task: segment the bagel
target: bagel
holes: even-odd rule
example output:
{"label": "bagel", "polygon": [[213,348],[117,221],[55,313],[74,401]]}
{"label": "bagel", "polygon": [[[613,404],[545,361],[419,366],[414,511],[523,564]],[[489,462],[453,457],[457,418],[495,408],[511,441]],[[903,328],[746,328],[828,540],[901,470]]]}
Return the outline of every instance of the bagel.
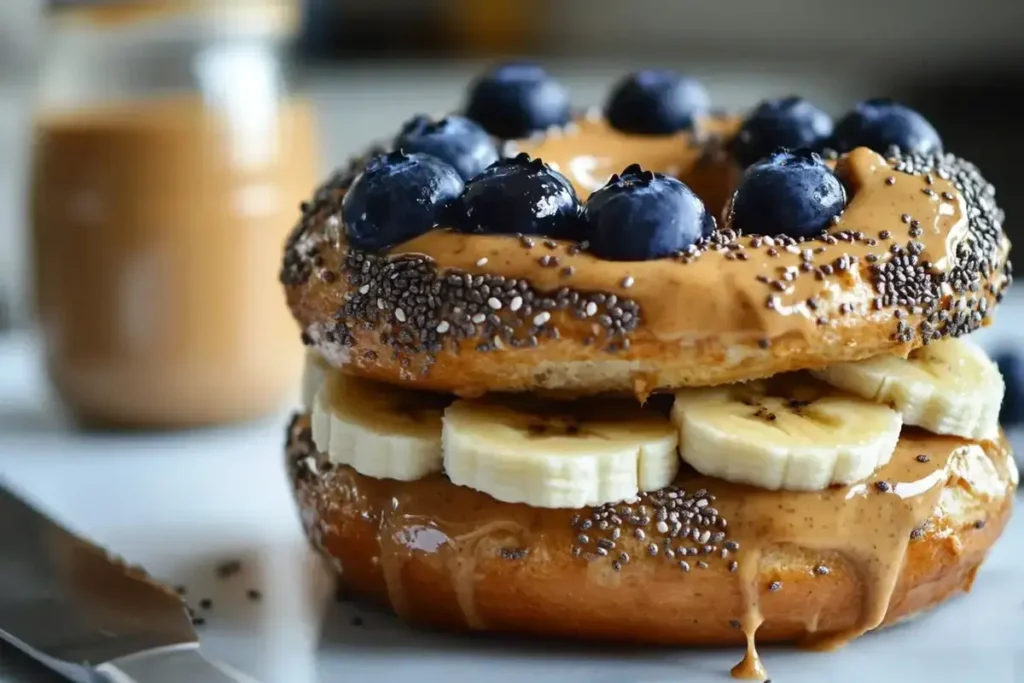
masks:
{"label": "bagel", "polygon": [[[287,466],[306,532],[320,552],[334,564],[344,588],[393,609],[404,621],[437,628],[674,645],[740,645],[756,631],[758,642],[794,641],[831,648],[875,626],[896,623],[970,589],[976,570],[1008,520],[1017,473],[1004,445],[992,441],[979,448],[959,439],[906,429],[891,463],[857,485],[807,493],[758,490],[683,471],[670,489],[644,494],[638,502],[591,509],[541,509],[499,501],[435,475],[412,482],[372,479],[330,462],[313,444],[308,415],[296,415],[288,429]],[[649,517],[679,496],[712,501],[718,521],[710,525],[712,552],[668,558],[664,549],[678,544]]]}
{"label": "bagel", "polygon": [[[470,396],[492,391],[553,391],[567,393],[646,392],[669,387],[715,385],[891,353],[903,354],[931,340],[964,334],[987,324],[1011,277],[1006,239],[991,188],[971,163],[949,156],[880,155],[862,147],[839,157],[834,166],[851,190],[852,200],[831,231],[811,240],[735,234],[727,218],[713,238],[678,257],[641,262],[604,261],[569,242],[525,237],[466,234],[438,228],[377,255],[348,246],[340,228],[339,205],[359,163],[320,190],[288,243],[281,276],[290,306],[303,331],[302,339],[334,365],[373,379]],[[703,137],[689,131],[665,138],[638,137],[615,131],[604,122],[584,119],[557,135],[519,144],[520,149],[559,167],[584,198],[612,172],[634,161],[654,171],[672,171],[719,206],[724,206],[738,171],[732,159],[711,153],[737,128],[735,119],[707,120]]]}
{"label": "bagel", "polygon": [[305,531],[351,593],[377,601],[411,623],[437,628],[678,646],[746,644],[747,653],[734,675],[765,678],[753,641],[792,642],[825,649],[922,612],[971,587],[976,571],[1007,522],[1019,476],[997,421],[1006,386],[996,364],[964,335],[988,324],[1013,276],[994,190],[971,163],[943,152],[938,133],[921,115],[891,101],[865,100],[838,123],[800,97],[765,101],[744,118],[709,113],[707,93],[694,81],[660,69],[632,74],[615,88],[603,115],[571,116],[566,91],[536,66],[510,64],[484,76],[470,90],[467,117],[412,118],[393,142],[354,160],[316,191],[286,245],[280,279],[307,349],[302,410],[287,429],[287,467]]}

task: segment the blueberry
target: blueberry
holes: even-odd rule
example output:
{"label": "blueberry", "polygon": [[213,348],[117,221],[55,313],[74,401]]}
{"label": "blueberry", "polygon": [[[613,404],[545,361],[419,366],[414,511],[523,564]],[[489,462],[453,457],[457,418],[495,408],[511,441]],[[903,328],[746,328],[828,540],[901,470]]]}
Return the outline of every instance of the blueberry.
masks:
{"label": "blueberry", "polygon": [[562,126],[569,122],[572,114],[568,91],[563,85],[556,81],[540,66],[532,63],[511,63],[498,66],[477,79],[470,89],[464,115],[478,123],[494,136],[505,139],[521,138],[553,126]]}
{"label": "blueberry", "polygon": [[942,153],[942,142],[936,129],[919,113],[905,106],[888,99],[870,99],[858,103],[854,109],[837,122],[829,146],[841,153],[863,146],[884,154],[890,146],[898,146],[902,152],[920,154]]}
{"label": "blueberry", "polygon": [[832,133],[833,123],[829,115],[802,97],[791,96],[783,98],[764,100],[748,115],[733,142],[733,155],[744,168],[768,156],[778,148],[796,149],[800,148],[819,149]]}
{"label": "blueberry", "polygon": [[394,142],[394,147],[408,153],[420,153],[432,155],[453,166],[464,180],[468,180],[479,173],[499,158],[498,151],[491,137],[479,124],[460,116],[451,116],[435,121],[420,114],[406,122]]}
{"label": "blueberry", "polygon": [[525,153],[513,158],[500,160],[467,183],[460,202],[457,226],[461,231],[480,234],[514,234],[537,235],[560,239],[573,239],[577,235],[579,220],[579,201],[572,185],[566,178],[538,159],[532,159]]}
{"label": "blueberry", "polygon": [[819,234],[827,228],[831,220],[842,212],[846,203],[846,194],[843,184],[817,154],[807,150],[786,151],[780,150],[745,170],[733,197],[731,213],[731,227],[747,234],[776,235],[784,234],[794,237],[809,237]]}
{"label": "blueberry", "polygon": [[996,355],[995,360],[1004,380],[1006,390],[1000,413],[1000,423],[1005,428],[1009,428],[1024,424],[1024,359],[1019,354],[1011,352],[1004,352]]}
{"label": "blueberry", "polygon": [[348,242],[357,248],[376,251],[385,249],[418,236],[432,229],[445,219],[446,210],[463,190],[464,184],[457,171],[450,165],[433,156],[422,154],[407,154],[397,151],[370,159],[365,169],[355,180],[342,201],[342,217]]}
{"label": "blueberry", "polygon": [[683,76],[671,70],[657,69],[647,69],[632,73],[619,82],[613,90],[606,106],[605,114],[610,125],[623,132],[648,135],[669,134],[692,127],[696,117],[705,114],[710,108],[710,99],[703,85],[695,79]]}
{"label": "blueberry", "polygon": [[642,170],[639,165],[633,164],[625,169],[621,175],[613,175],[607,184],[593,193],[588,199],[583,210],[584,230],[592,252],[603,259],[618,261],[641,261],[667,257],[689,247],[702,237],[710,236],[715,231],[715,221],[702,202],[690,188],[675,178]]}

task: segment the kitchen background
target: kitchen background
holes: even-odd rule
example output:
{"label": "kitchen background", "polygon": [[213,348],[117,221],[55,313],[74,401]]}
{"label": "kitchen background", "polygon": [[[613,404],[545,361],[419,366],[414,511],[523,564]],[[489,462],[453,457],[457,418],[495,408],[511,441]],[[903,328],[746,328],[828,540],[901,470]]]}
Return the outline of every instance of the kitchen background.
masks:
{"label": "kitchen background", "polygon": [[[637,65],[669,65],[704,79],[718,105],[735,109],[749,106],[764,96],[800,92],[836,114],[855,99],[884,93],[909,101],[932,118],[944,135],[947,148],[976,161],[996,184],[1009,217],[1009,231],[1015,235],[1014,218],[1024,212],[1024,195],[1013,190],[1024,142],[1014,97],[1024,90],[1024,4],[1018,0],[918,0],[845,2],[824,0],[629,0],[220,0],[229,4],[268,7],[285,18],[292,89],[311,98],[320,113],[323,173],[371,140],[388,135],[413,111],[439,112],[457,105],[467,80],[487,62],[505,55],[534,55],[569,84],[578,103],[600,103],[613,79]],[[33,0],[0,1],[0,321],[29,322],[26,195],[33,113],[36,107],[40,69],[52,47],[41,2]]]}

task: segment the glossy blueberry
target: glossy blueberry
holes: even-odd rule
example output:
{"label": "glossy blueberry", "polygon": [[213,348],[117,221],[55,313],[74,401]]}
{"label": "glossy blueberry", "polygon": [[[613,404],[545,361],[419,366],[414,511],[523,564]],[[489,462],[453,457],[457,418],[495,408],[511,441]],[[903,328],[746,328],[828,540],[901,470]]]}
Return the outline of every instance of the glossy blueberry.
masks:
{"label": "glossy blueberry", "polygon": [[709,236],[715,231],[715,221],[702,202],[690,188],[675,178],[642,170],[638,164],[626,168],[621,175],[614,175],[607,184],[590,195],[583,209],[584,233],[593,253],[603,259],[617,261],[641,261],[667,257],[687,248],[703,237]]}
{"label": "glossy blueberry", "polygon": [[348,190],[342,203],[342,216],[346,236],[350,244],[361,249],[376,251],[385,249],[418,236],[437,226],[444,219],[447,208],[458,198],[464,187],[462,179],[454,168],[436,157],[424,154],[407,154],[398,151],[374,157]]}
{"label": "glossy blueberry", "polygon": [[833,124],[830,116],[802,97],[791,96],[783,98],[765,100],[758,104],[747,117],[733,142],[733,154],[740,165],[746,167],[768,156],[778,148],[797,149],[820,149],[833,131]]}
{"label": "glossy blueberry", "polygon": [[619,82],[613,90],[606,106],[605,115],[610,125],[623,132],[648,135],[669,134],[692,127],[696,117],[704,114],[710,109],[710,99],[703,85],[695,79],[683,76],[671,70],[657,69],[647,69],[632,73]]}
{"label": "glossy blueberry", "polygon": [[460,116],[451,116],[435,121],[421,115],[406,121],[394,142],[394,147],[408,153],[420,153],[432,155],[453,166],[464,180],[472,178],[498,159],[498,151],[491,137],[479,124]]}
{"label": "glossy blueberry", "polygon": [[731,211],[731,227],[746,234],[769,235],[788,235],[792,237],[812,237],[827,229],[832,219],[845,210],[846,194],[843,184],[817,154],[807,150],[788,151],[780,150],[748,168],[744,173],[733,197]]}
{"label": "glossy blueberry", "polygon": [[1015,427],[1024,424],[1024,359],[1020,354],[1009,351],[1005,351],[996,355],[995,360],[1002,375],[1005,383],[1005,394],[1000,413],[1000,423],[1005,428]]}
{"label": "glossy blueberry", "polygon": [[513,158],[500,160],[468,182],[459,204],[457,226],[461,231],[479,234],[517,234],[545,236],[557,239],[574,239],[578,232],[579,218],[579,201],[570,181],[538,159],[532,159],[525,153]]}
{"label": "glossy blueberry", "polygon": [[521,138],[550,127],[566,125],[571,117],[571,106],[568,91],[563,85],[556,81],[540,66],[532,63],[511,63],[498,66],[477,79],[470,89],[464,115],[478,123],[494,136],[505,139]]}
{"label": "glossy blueberry", "polygon": [[890,146],[896,145],[905,153],[933,154],[942,152],[942,142],[936,129],[919,113],[905,106],[888,99],[870,99],[858,103],[855,108],[837,122],[829,146],[841,153],[863,146],[884,154]]}

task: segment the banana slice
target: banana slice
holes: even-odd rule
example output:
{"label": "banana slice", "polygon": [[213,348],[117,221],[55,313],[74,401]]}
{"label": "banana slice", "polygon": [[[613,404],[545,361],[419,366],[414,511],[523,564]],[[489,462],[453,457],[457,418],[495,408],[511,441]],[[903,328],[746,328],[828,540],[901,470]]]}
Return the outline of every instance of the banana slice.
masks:
{"label": "banana slice", "polygon": [[301,390],[301,399],[303,408],[307,411],[312,411],[317,393],[323,385],[331,368],[318,353],[309,349],[306,354],[302,377]]}
{"label": "banana slice", "polygon": [[796,374],[760,381],[703,389],[682,390],[676,393],[671,417],[680,430],[680,454],[682,459],[704,474],[772,490],[822,490],[833,484],[848,484],[862,479],[889,461],[896,448],[902,424],[900,414],[891,408],[842,392],[803,374]]}
{"label": "banana slice", "polygon": [[935,433],[954,435],[970,439],[993,439],[998,437],[998,417],[1005,389],[999,370],[980,347],[963,338],[949,338],[915,349],[906,359],[891,355],[878,356],[861,361],[834,365],[813,373],[824,381],[868,399],[893,406],[901,413],[906,424],[921,427]]}
{"label": "banana slice", "polygon": [[610,400],[563,403],[532,401],[457,400],[445,412],[443,433],[444,467],[452,482],[486,493],[496,499],[543,508],[577,508],[629,500],[642,490],[660,489],[672,482],[680,466],[677,453],[678,433],[664,416],[633,403]]}
{"label": "banana slice", "polygon": [[412,481],[442,470],[441,433],[444,408],[452,399],[446,395],[416,391],[352,377],[334,371],[329,373],[314,402],[312,414],[312,436],[317,448],[336,463],[350,466],[361,474],[376,478]]}

